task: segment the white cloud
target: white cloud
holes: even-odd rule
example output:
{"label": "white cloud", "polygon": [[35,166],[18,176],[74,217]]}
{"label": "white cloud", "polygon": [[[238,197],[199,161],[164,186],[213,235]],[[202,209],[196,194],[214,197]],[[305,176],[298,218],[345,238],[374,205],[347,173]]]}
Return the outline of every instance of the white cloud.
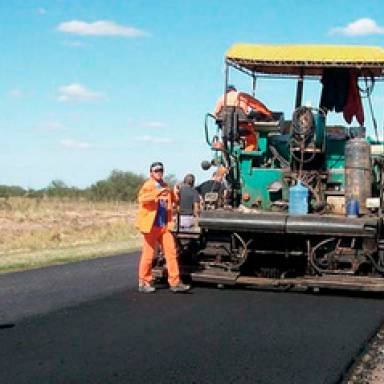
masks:
{"label": "white cloud", "polygon": [[350,23],[345,27],[338,27],[330,29],[330,34],[342,34],[348,36],[359,36],[373,34],[384,34],[384,27],[379,26],[373,19],[367,18],[362,18]]}
{"label": "white cloud", "polygon": [[147,121],[142,123],[142,126],[146,128],[152,128],[156,129],[165,128],[167,125],[165,123],[158,121]]}
{"label": "white cloud", "polygon": [[89,90],[84,85],[73,83],[68,85],[59,87],[59,93],[58,100],[62,102],[69,102],[94,101],[102,99],[105,99],[105,97],[102,93]]}
{"label": "white cloud", "polygon": [[92,146],[91,144],[87,142],[83,142],[71,139],[64,139],[60,141],[60,145],[65,148],[72,149],[78,149],[85,150],[91,148]]}
{"label": "white cloud", "polygon": [[74,20],[60,23],[57,28],[61,32],[70,33],[78,35],[91,36],[119,36],[131,38],[135,37],[146,36],[147,33],[133,27],[116,24],[115,22],[107,20],[100,20],[92,23],[88,23],[83,21],[77,20]]}
{"label": "white cloud", "polygon": [[170,138],[164,137],[158,137],[150,135],[144,135],[144,136],[136,138],[137,141],[156,144],[169,144],[174,142],[174,140]]}
{"label": "white cloud", "polygon": [[15,89],[17,88],[13,89],[8,92],[8,96],[12,97],[13,98],[21,98],[25,95],[24,94],[20,89]]}
{"label": "white cloud", "polygon": [[52,132],[56,131],[60,131],[67,130],[67,127],[63,124],[58,121],[57,121],[51,120],[53,121],[48,121],[43,123],[41,126],[41,130],[46,131]]}

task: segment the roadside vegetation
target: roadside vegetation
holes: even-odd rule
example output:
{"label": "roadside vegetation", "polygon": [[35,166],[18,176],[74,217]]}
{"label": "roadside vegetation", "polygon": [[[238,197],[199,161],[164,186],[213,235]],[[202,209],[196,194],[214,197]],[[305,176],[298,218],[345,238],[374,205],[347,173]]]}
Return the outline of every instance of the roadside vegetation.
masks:
{"label": "roadside vegetation", "polygon": [[[121,253],[137,249],[141,243],[141,237],[133,225],[137,210],[136,198],[138,190],[143,182],[145,177],[128,172],[113,171],[107,179],[99,181],[84,189],[69,187],[63,182],[59,180],[52,181],[47,188],[39,190],[26,190],[17,186],[0,186],[0,273],[84,259]],[[169,181],[174,182],[172,175]]]}
{"label": "roadside vegetation", "polygon": [[139,188],[145,179],[142,175],[138,175],[131,172],[126,172],[117,170],[113,170],[110,175],[106,179],[98,181],[90,186],[83,189],[76,187],[67,186],[62,180],[53,180],[47,187],[40,189],[27,189],[17,186],[0,185],[0,197],[6,199],[12,197],[21,197],[41,199],[46,198],[53,198],[84,199],[90,201],[134,201],[136,197]]}

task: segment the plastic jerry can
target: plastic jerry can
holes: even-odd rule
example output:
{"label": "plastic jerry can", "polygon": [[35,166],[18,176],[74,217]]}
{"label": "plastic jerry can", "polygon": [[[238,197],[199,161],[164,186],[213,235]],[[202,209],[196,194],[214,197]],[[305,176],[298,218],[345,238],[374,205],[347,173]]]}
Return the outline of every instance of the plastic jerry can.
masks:
{"label": "plastic jerry can", "polygon": [[303,185],[300,180],[295,186],[290,187],[289,192],[289,206],[288,210],[289,214],[295,214],[299,215],[308,213],[308,188]]}

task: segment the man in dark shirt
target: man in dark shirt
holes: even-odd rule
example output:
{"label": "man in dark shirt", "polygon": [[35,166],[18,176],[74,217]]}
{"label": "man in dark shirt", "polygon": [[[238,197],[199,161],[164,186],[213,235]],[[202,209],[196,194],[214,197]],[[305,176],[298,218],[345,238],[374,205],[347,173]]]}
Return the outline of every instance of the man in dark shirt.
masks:
{"label": "man in dark shirt", "polygon": [[193,174],[188,174],[184,177],[183,184],[179,188],[179,209],[180,219],[179,224],[181,228],[189,228],[194,226],[194,217],[197,217],[199,215],[200,203],[200,197],[198,192],[194,189],[195,177]]}
{"label": "man in dark shirt", "polygon": [[215,171],[212,176],[212,179],[206,181],[196,187],[197,192],[201,195],[203,199],[206,193],[214,192],[216,193],[223,194],[226,188],[223,182],[224,173],[219,171]]}

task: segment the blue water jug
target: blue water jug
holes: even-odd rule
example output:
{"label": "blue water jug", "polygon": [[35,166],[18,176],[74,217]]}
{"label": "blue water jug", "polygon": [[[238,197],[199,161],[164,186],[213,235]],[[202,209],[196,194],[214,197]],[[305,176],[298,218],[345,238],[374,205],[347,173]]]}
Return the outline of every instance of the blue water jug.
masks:
{"label": "blue water jug", "polygon": [[289,214],[308,214],[308,188],[303,185],[299,179],[297,184],[289,189],[289,208],[288,210]]}

